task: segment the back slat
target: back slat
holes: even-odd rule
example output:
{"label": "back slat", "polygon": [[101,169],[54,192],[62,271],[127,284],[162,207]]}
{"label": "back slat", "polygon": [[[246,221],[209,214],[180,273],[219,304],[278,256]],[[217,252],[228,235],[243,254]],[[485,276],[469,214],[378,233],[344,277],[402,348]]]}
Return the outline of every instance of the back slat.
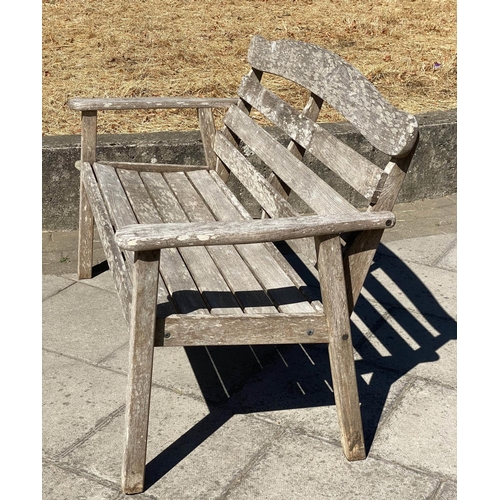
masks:
{"label": "back slat", "polygon": [[336,109],[360,131],[370,143],[383,152],[392,156],[405,156],[411,149],[417,139],[418,125],[415,117],[394,107],[383,98],[372,83],[367,80],[360,72],[337,55],[317,46],[307,43],[288,40],[270,42],[259,36],[252,39],[247,59],[254,69],[284,77],[308,89],[323,99]]}
{"label": "back slat", "polygon": [[240,110],[236,106],[232,106],[225,115],[224,123],[231,130],[262,159],[275,174],[279,177],[317,214],[324,214],[357,213],[357,210],[330,186],[312,171],[289,151],[258,125],[246,114]]}
{"label": "back slat", "polygon": [[258,80],[251,73],[244,77],[238,91],[238,95],[285,132],[297,143],[316,157],[368,200],[373,203],[377,198],[387,174],[368,160],[311,120],[273,93],[262,86]]}
{"label": "back slat", "polygon": [[222,134],[218,133],[215,140],[214,147],[215,152],[224,163],[230,167],[231,172],[235,175],[245,188],[249,191],[264,210],[272,217],[285,217],[298,215],[291,206],[275,188],[254,167],[235,146],[228,141]]}

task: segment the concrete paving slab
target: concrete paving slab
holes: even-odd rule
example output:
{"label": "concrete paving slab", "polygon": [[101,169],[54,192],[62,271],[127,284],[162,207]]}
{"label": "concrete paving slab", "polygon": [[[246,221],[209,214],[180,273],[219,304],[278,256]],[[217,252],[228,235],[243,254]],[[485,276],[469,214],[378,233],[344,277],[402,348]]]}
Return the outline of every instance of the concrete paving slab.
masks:
{"label": "concrete paving slab", "polygon": [[[157,498],[218,498],[238,474],[245,469],[259,451],[279,430],[276,426],[245,416],[232,416],[226,412],[209,412],[205,404],[188,397],[180,396],[171,391],[153,387],[152,395],[147,460],[147,495]],[[66,464],[119,486],[124,432],[124,419],[121,415],[112,421],[108,425],[77,448],[65,458]]]}
{"label": "concrete paving slab", "polygon": [[[304,346],[278,346],[282,357],[281,362],[271,364],[247,382],[241,390],[229,403],[233,411],[240,413],[251,413],[283,427],[340,444],[340,434],[331,377],[329,361],[326,345],[308,345]],[[360,361],[356,365],[358,376],[358,386],[365,437],[369,448],[382,418],[390,409],[410,379],[379,369]]]}
{"label": "concrete paving slab", "polygon": [[94,432],[101,421],[123,406],[126,383],[126,377],[109,371],[94,367],[86,363],[51,352],[43,352],[42,376],[43,380],[42,389],[42,420],[43,432],[42,447],[44,455],[56,457],[65,452],[81,440],[89,433]]}
{"label": "concrete paving slab", "polygon": [[[204,419],[210,413],[205,403],[196,400],[178,395],[170,391],[158,388],[152,388],[147,460],[151,460]],[[123,450],[125,430],[125,422],[124,411],[122,411],[101,428],[99,433],[94,434],[72,450],[64,459],[67,464],[120,486],[121,465]],[[123,386],[122,398],[121,402],[124,404],[125,386]],[[181,450],[176,449],[178,456]]]}
{"label": "concrete paving slab", "polygon": [[116,293],[116,289],[111,272],[108,268],[106,264],[102,265],[103,271],[96,272],[94,268],[94,271],[96,275],[90,279],[83,280],[79,281],[76,273],[63,274],[63,277],[70,279],[74,281],[78,281],[83,284],[94,286],[107,290],[111,292]]}
{"label": "concrete paving slab", "polygon": [[[203,395],[184,348],[182,347],[171,347],[173,348],[154,349],[153,372],[153,385],[160,386],[173,390],[182,395],[188,395],[195,398],[202,399]],[[128,370],[128,363],[129,347],[125,345],[100,363],[101,366],[126,374]]]}
{"label": "concrete paving slab", "polygon": [[248,417],[239,415],[233,417],[217,430],[194,450],[179,464],[148,490],[148,493],[160,499],[170,498],[203,500],[208,499],[224,498],[225,492],[233,486],[260,455],[267,446],[281,432],[276,426]]}
{"label": "concrete paving slab", "polygon": [[456,241],[455,245],[440,259],[433,263],[437,267],[457,272],[457,263],[458,259]]}
{"label": "concrete paving slab", "polygon": [[43,276],[42,283],[42,301],[43,301],[70,286],[74,284],[74,281],[63,277],[51,275],[46,275],[48,276]]}
{"label": "concrete paving slab", "polygon": [[396,257],[389,257],[385,255],[376,256],[373,267],[365,282],[365,292],[376,300],[388,306],[394,306],[431,315],[456,319],[457,311],[457,278],[456,273],[434,267],[411,262],[404,262]]}
{"label": "concrete paving slab", "polygon": [[230,491],[226,498],[239,500],[250,499],[282,500],[289,499],[307,499],[356,500],[364,498],[372,500],[383,500],[392,499],[405,500],[428,499],[440,484],[438,480],[415,471],[403,468],[396,464],[379,461],[369,458],[363,461],[349,462],[343,457],[341,450],[336,445],[296,434],[286,433],[272,445],[241,481]]}
{"label": "concrete paving slab", "polygon": [[456,500],[458,492],[457,487],[457,482],[447,482],[442,485],[437,494],[435,498],[437,500]]}
{"label": "concrete paving slab", "polygon": [[[269,346],[250,346],[226,346],[163,348],[155,349],[153,367],[153,384],[169,388],[181,394],[203,399],[213,405],[223,404],[253,374],[260,370],[262,365],[266,363],[271,355],[275,355],[274,348]],[[128,361],[128,344],[104,360],[100,365],[126,373]]]}
{"label": "concrete paving slab", "polygon": [[43,347],[49,350],[88,361],[92,363],[97,363],[125,344],[128,340],[128,334],[126,324],[117,294],[109,292],[99,288],[80,283],[76,283],[45,300],[42,305]]}
{"label": "concrete paving slab", "polygon": [[402,399],[393,412],[385,422],[377,437],[372,450],[372,455],[389,461],[393,461],[411,468],[437,475],[450,480],[456,480],[457,467],[456,456],[457,423],[456,416],[456,402],[457,394],[456,390],[417,378],[405,393]]}
{"label": "concrete paving slab", "polygon": [[446,234],[400,240],[387,243],[380,245],[378,251],[381,255],[395,256],[405,262],[413,262],[428,265],[435,265],[446,258],[447,265],[446,270],[456,271],[456,261],[453,260],[453,251],[456,247],[457,237],[453,234]]}
{"label": "concrete paving slab", "polygon": [[42,470],[42,496],[44,500],[78,499],[93,500],[116,500],[119,492],[114,488],[101,484],[78,473],[50,464],[45,464]]}
{"label": "concrete paving slab", "polygon": [[380,324],[366,340],[363,344],[356,346],[357,352],[364,361],[386,369],[408,375],[424,377],[452,387],[457,387],[457,324],[454,320],[437,317],[425,316],[418,312],[397,308],[393,308],[384,322]]}

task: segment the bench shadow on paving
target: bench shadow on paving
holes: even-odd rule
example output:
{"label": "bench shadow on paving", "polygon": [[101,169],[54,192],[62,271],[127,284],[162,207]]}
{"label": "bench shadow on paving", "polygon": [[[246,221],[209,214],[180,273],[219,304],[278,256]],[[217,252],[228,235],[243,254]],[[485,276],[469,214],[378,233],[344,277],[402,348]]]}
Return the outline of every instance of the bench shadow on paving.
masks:
{"label": "bench shadow on paving", "polygon": [[[303,345],[255,346],[187,347],[185,351],[210,413],[147,464],[146,473],[146,491],[179,463],[230,419],[234,414],[256,414],[275,423],[289,425],[297,431],[331,440],[338,428],[337,424],[327,348],[326,344],[307,344]],[[366,443],[368,454],[385,415],[393,403],[391,392],[404,375],[417,372],[423,365],[439,360],[438,350],[457,337],[457,322],[438,302],[431,292],[410,267],[385,246],[381,245],[366,281],[362,296],[358,300],[351,324],[353,341],[356,352],[356,369]],[[309,286],[320,288],[314,277],[296,266]],[[94,269],[99,273],[106,269],[105,265]],[[308,412],[297,411],[308,407]]]}

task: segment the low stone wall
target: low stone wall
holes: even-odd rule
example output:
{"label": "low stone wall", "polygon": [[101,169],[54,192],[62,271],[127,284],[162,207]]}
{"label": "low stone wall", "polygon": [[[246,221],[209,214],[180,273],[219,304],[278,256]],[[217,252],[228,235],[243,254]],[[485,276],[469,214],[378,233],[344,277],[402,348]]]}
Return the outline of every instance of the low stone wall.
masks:
{"label": "low stone wall", "polygon": [[[429,113],[416,116],[420,126],[420,142],[397,203],[436,198],[456,193],[457,185],[457,110]],[[74,166],[80,155],[80,136],[51,136],[42,138],[42,231],[66,231],[76,229],[78,225],[79,173]],[[97,156],[99,160],[190,164],[204,164],[204,159],[201,139],[198,132],[166,132],[145,134],[99,135]],[[378,152],[348,123],[321,124],[346,143],[378,165],[383,166],[389,158]],[[312,157],[306,156],[305,160],[313,170],[334,186],[343,196],[356,205],[361,203],[359,195],[336,178],[333,173]],[[244,204],[254,215],[258,216],[258,208],[236,179],[230,178],[229,183]],[[291,197],[290,201],[299,211],[306,210],[301,200]],[[251,155],[249,159],[262,171],[267,168]],[[280,137],[277,129],[269,129],[272,134]]]}

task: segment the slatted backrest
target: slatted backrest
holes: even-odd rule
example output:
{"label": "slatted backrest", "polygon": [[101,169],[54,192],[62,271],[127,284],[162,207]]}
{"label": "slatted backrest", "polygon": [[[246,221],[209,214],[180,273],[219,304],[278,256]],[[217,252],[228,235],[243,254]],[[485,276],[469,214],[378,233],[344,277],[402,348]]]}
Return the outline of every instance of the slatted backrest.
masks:
{"label": "slatted backrest", "polygon": [[[219,159],[243,184],[271,217],[297,215],[287,199],[290,188],[317,214],[344,213],[356,210],[343,197],[305,165],[302,160],[304,153],[309,152],[366,198],[372,207],[377,204],[393,167],[381,169],[345,144],[316,123],[323,100],[335,108],[360,131],[371,144],[394,159],[406,156],[414,147],[418,134],[418,125],[414,116],[396,109],[385,101],[373,85],[358,71],[338,56],[322,48],[302,42],[290,41],[268,41],[257,35],[252,40],[248,55],[252,70],[244,77],[238,90],[241,103],[230,108],[224,119],[226,131],[216,135],[214,149]],[[261,80],[263,72],[285,78],[307,89],[312,94],[305,109],[299,111],[262,85]],[[290,137],[291,141],[288,147],[283,146],[249,116],[251,108],[256,110]],[[251,164],[244,154],[235,147],[242,140],[274,173],[266,180]]]}

